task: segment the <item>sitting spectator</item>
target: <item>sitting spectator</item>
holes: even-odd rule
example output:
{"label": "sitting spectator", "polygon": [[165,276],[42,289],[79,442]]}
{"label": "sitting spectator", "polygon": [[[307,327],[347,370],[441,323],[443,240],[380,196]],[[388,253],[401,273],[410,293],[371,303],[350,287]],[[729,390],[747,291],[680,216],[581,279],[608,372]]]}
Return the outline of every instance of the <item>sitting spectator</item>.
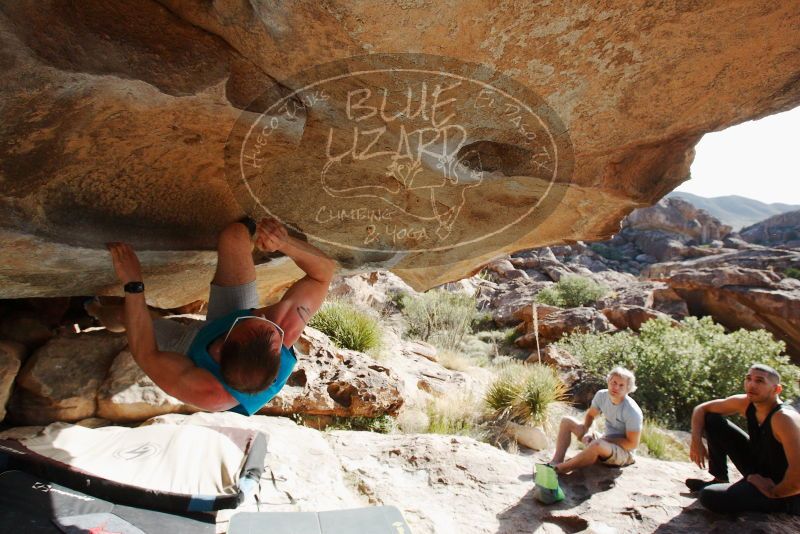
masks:
{"label": "sitting spectator", "polygon": [[[711,400],[697,406],[693,411],[690,459],[703,469],[707,461],[712,480],[686,479],[686,485],[692,491],[699,491],[700,502],[708,509],[721,513],[733,513],[749,511],[766,512],[786,512],[800,515],[800,415],[790,406],[782,403],[779,396],[782,390],[780,375],[771,366],[756,364],[749,369],[744,381],[745,394],[734,395],[724,399]],[[745,477],[733,484],[728,483],[728,457]],[[738,414],[747,419],[747,434],[723,416]],[[702,440],[704,434],[708,445],[707,449]]]}
{"label": "sitting spectator", "polygon": [[[624,368],[616,367],[607,376],[608,389],[601,390],[596,393],[582,423],[571,417],[564,417],[561,421],[554,455],[550,463],[557,473],[566,473],[595,463],[599,461],[607,465],[623,467],[632,464],[635,460],[633,452],[639,444],[643,421],[642,411],[634,400],[628,396],[636,390],[634,373]],[[573,434],[587,446],[570,460],[563,461]],[[606,421],[606,433],[601,437],[589,432],[595,418],[602,413]]]}

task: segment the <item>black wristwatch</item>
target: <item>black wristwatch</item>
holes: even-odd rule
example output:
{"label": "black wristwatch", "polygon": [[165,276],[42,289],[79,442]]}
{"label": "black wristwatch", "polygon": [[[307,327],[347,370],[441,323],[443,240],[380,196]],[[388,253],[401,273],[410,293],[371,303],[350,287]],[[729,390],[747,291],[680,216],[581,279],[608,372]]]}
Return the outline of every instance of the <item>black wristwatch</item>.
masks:
{"label": "black wristwatch", "polygon": [[250,235],[252,238],[254,236],[257,230],[257,224],[255,220],[249,216],[245,216],[237,222],[241,223],[247,228]]}
{"label": "black wristwatch", "polygon": [[124,287],[124,291],[127,293],[140,293],[144,292],[144,286],[143,282],[139,281],[133,281],[125,284]]}

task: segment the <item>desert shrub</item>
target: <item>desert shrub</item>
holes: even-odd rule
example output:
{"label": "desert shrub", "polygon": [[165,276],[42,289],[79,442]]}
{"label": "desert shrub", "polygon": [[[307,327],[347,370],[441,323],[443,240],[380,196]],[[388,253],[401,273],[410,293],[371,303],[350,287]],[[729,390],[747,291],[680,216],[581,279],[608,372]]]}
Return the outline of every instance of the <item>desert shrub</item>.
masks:
{"label": "desert shrub", "polygon": [[479,335],[471,334],[466,334],[461,342],[457,351],[452,351],[458,354],[469,362],[469,366],[485,367],[489,366],[492,360],[497,354],[495,345],[490,341],[485,341]]}
{"label": "desert shrub", "polygon": [[791,278],[800,279],[800,268],[790,267],[788,267],[784,272],[784,276]]}
{"label": "desert shrub", "polygon": [[464,371],[472,365],[470,359],[464,355],[458,352],[450,350],[440,350],[437,355],[437,362],[445,368],[456,371]]}
{"label": "desert shrub", "polygon": [[433,290],[414,297],[407,296],[402,297],[402,312],[407,322],[407,335],[433,344],[445,349],[457,350],[465,335],[471,331],[473,322],[478,315],[475,298],[467,295],[438,290]]}
{"label": "desert shrub", "polygon": [[500,417],[519,422],[539,424],[543,423],[547,415],[548,408],[552,403],[560,401],[566,397],[567,389],[553,368],[538,364],[528,365],[512,364],[503,367],[487,390],[485,397],[485,404]]}
{"label": "desert shrub", "polygon": [[384,434],[391,433],[395,427],[395,420],[390,416],[385,414],[377,417],[333,417],[332,421],[324,428],[327,430],[367,431]]}
{"label": "desert shrub", "polygon": [[468,394],[447,395],[433,399],[427,404],[426,411],[428,422],[426,433],[465,435],[479,439],[483,439],[483,431],[480,427],[479,419],[481,410],[474,397]]}
{"label": "desert shrub", "polygon": [[563,307],[574,307],[583,306],[592,303],[601,298],[608,292],[608,288],[588,278],[576,275],[569,275],[561,278],[557,283],[550,287],[544,289],[537,294],[536,298],[537,302],[548,305]]}
{"label": "desert shrub", "polygon": [[308,324],[328,335],[338,347],[365,352],[380,346],[381,340],[381,329],[379,323],[372,317],[351,304],[341,301],[328,301],[322,307],[311,319]]}
{"label": "desert shrub", "polygon": [[743,392],[743,376],[752,363],[759,362],[773,366],[782,374],[786,398],[797,398],[800,368],[790,363],[784,353],[785,343],[776,340],[765,330],[725,332],[724,328],[709,317],[700,318],[688,317],[675,327],[666,319],[654,319],[644,324],[638,336],[628,331],[613,334],[587,333],[573,333],[559,341],[557,345],[579,358],[588,372],[596,376],[604,377],[609,370],[619,364],[636,372],[638,389],[633,396],[645,413],[657,416],[665,423],[688,430],[692,409],[699,403],[710,399],[724,397]]}
{"label": "desert shrub", "polygon": [[641,443],[645,445],[648,456],[663,460],[680,461],[688,461],[688,449],[685,443],[682,442],[673,436],[656,421],[651,419],[645,419],[640,439]]}

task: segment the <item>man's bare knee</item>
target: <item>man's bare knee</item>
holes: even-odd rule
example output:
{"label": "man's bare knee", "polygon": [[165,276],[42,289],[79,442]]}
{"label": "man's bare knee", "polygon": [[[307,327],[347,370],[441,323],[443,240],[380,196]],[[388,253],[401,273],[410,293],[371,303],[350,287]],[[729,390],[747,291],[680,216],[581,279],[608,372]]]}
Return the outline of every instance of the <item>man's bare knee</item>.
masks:
{"label": "man's bare knee", "polygon": [[572,417],[566,416],[561,419],[560,426],[562,427],[566,427],[570,429],[572,429],[580,423],[575,419]]}

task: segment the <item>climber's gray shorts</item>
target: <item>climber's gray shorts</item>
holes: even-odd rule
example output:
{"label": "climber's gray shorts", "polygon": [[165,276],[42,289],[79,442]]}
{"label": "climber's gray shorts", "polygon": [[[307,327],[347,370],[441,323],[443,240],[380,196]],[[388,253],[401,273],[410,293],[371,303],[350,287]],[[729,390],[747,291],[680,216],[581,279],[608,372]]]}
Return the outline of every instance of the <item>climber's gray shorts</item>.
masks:
{"label": "climber's gray shorts", "polygon": [[153,321],[156,342],[159,350],[187,354],[193,340],[198,331],[210,321],[239,310],[259,307],[259,300],[255,280],[242,285],[225,287],[211,284],[209,296],[207,316],[205,321],[194,321],[190,324],[185,324],[169,319],[157,319]]}

